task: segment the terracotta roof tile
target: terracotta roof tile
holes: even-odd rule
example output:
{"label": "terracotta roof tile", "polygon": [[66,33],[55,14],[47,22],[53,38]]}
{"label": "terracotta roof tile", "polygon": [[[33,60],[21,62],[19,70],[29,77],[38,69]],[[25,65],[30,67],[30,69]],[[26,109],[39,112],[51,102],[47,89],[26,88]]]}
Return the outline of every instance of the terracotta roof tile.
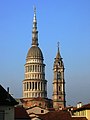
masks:
{"label": "terracotta roof tile", "polygon": [[15,107],[14,111],[15,113],[15,119],[26,119],[30,120],[30,118],[24,107]]}
{"label": "terracotta roof tile", "polygon": [[81,106],[83,107],[77,108],[74,110],[72,111],[78,111],[88,109],[90,109],[90,103],[88,104]]}
{"label": "terracotta roof tile", "polygon": [[40,118],[43,120],[71,120],[71,116],[69,112],[63,111],[52,111],[54,112],[49,112],[43,115],[40,115]]}

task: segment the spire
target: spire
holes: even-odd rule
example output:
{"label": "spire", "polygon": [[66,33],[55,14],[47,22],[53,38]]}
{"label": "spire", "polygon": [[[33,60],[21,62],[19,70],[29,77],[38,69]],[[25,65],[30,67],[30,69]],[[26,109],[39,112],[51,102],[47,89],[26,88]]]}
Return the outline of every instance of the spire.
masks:
{"label": "spire", "polygon": [[36,7],[34,7],[34,13],[33,24],[33,28],[36,28],[37,30],[37,25],[36,14]]}
{"label": "spire", "polygon": [[34,13],[33,22],[32,35],[32,46],[38,46],[38,36],[37,25],[36,12],[36,7],[34,7]]}
{"label": "spire", "polygon": [[61,58],[60,53],[59,46],[59,42],[56,44],[58,44],[57,48],[58,46],[58,51],[56,57],[56,59],[60,59]]}

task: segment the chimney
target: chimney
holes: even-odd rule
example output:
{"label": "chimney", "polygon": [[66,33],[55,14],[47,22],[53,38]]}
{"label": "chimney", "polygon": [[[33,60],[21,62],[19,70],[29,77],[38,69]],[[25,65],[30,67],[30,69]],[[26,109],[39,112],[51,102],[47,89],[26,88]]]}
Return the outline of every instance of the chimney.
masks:
{"label": "chimney", "polygon": [[9,94],[9,87],[7,87],[7,91]]}
{"label": "chimney", "polygon": [[78,102],[80,103],[77,103],[77,108],[83,107],[82,106],[82,102]]}

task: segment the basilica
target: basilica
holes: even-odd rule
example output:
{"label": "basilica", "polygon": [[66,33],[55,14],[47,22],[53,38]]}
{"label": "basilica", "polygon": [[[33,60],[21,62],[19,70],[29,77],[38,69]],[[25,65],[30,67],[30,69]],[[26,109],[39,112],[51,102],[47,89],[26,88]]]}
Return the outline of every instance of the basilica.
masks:
{"label": "basilica", "polygon": [[66,106],[65,93],[65,88],[64,71],[64,64],[62,58],[60,54],[59,46],[58,44],[58,48],[56,56],[54,61],[53,70],[53,84],[52,82],[53,88],[53,94],[52,99],[48,99],[47,94],[47,84],[48,80],[46,80],[45,75],[45,66],[43,54],[40,48],[39,49],[38,36],[37,23],[36,12],[36,8],[34,8],[33,26],[32,29],[32,41],[31,46],[28,51],[26,58],[25,69],[25,77],[23,81],[23,96],[21,100],[23,104],[23,106],[27,108],[29,107],[38,106],[44,108],[53,108],[57,109],[60,108],[64,108]]}

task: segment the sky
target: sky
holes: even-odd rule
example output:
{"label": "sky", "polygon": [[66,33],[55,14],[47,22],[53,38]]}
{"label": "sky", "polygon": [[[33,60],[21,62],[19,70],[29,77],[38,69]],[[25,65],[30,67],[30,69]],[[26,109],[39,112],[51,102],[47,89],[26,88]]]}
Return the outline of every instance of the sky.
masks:
{"label": "sky", "polygon": [[44,58],[44,62],[46,65],[46,78],[48,82],[48,97],[52,99],[52,92],[53,72],[53,68],[54,58],[56,57],[57,49],[57,42],[60,42],[60,52],[64,62],[65,72],[65,83],[66,97],[67,105],[75,105],[79,102],[82,102],[83,104],[90,103],[90,92],[89,94],[90,88],[90,0],[35,0],[0,0],[0,84],[6,89],[8,86],[10,89],[10,94],[14,95],[13,96],[13,97],[18,98],[22,97],[22,82],[24,79],[24,65],[26,61],[26,56],[28,51],[31,46],[32,36],[32,30],[33,10],[33,6],[36,6],[36,10],[39,36],[38,40],[39,42],[39,46],[41,49],[43,53]]}

